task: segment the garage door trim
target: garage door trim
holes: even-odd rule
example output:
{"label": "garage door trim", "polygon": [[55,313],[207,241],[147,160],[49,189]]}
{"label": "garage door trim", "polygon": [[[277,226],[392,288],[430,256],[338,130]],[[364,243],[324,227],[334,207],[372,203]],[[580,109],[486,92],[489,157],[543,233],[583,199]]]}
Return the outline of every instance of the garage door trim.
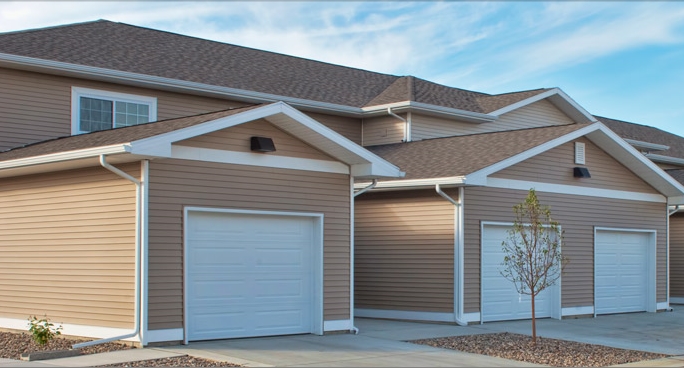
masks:
{"label": "garage door trim", "polygon": [[[484,323],[486,317],[483,312],[484,298],[483,299],[484,291],[483,273],[484,261],[483,253],[484,247],[484,237],[485,227],[492,226],[512,228],[514,224],[510,222],[481,221],[480,228],[480,324]],[[555,284],[551,286],[548,290],[552,296],[551,305],[551,318],[557,319],[561,319],[561,292],[562,274]],[[559,231],[561,228],[559,224]]]}
{"label": "garage door trim", "polygon": [[602,231],[609,232],[636,232],[649,234],[649,239],[648,248],[646,251],[647,256],[646,263],[646,271],[647,275],[646,286],[647,289],[646,312],[656,312],[657,306],[656,299],[657,301],[656,292],[657,288],[656,281],[656,266],[657,248],[656,244],[657,234],[657,230],[622,228],[600,227],[594,227],[594,317],[597,316],[596,300],[597,292],[597,266],[596,262],[597,246],[597,233]]}
{"label": "garage door trim", "polygon": [[184,344],[188,343],[189,334],[188,323],[188,294],[187,290],[188,284],[188,239],[187,234],[189,234],[188,223],[188,219],[191,213],[196,212],[206,212],[232,214],[303,217],[312,219],[314,223],[313,245],[314,253],[312,256],[313,261],[312,268],[314,280],[314,286],[312,302],[313,320],[312,327],[310,333],[318,335],[323,335],[323,294],[323,235],[324,215],[320,213],[292,212],[219,208],[196,207],[184,207],[183,229],[184,233],[183,238],[183,327]]}

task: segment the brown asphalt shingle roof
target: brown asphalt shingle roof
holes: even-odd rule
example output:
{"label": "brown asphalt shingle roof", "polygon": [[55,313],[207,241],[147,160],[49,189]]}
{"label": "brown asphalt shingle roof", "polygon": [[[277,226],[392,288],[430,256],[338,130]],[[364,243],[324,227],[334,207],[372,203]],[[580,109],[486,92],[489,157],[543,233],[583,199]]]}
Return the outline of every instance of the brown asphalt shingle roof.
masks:
{"label": "brown asphalt shingle roof", "polygon": [[552,140],[587,126],[586,124],[572,124],[567,125],[499,132],[431,139],[413,142],[367,147],[369,150],[399,167],[407,175],[402,179],[420,179],[446,177],[467,175]]}
{"label": "brown asphalt shingle roof", "polygon": [[364,107],[408,100],[476,112],[487,113],[543,91],[545,89],[497,95],[492,95],[445,86],[410,76],[403,77],[379,73],[218,42],[103,20],[0,34],[0,52],[9,54],[110,69],[265,93],[356,107]]}
{"label": "brown asphalt shingle roof", "polygon": [[670,149],[661,151],[654,151],[651,153],[655,154],[679,158],[684,158],[684,137],[679,136],[659,129],[654,127],[598,116],[594,116],[601,122],[624,139],[631,139],[646,142],[660,144],[670,146]]}
{"label": "brown asphalt shingle roof", "polygon": [[236,108],[193,116],[154,122],[138,125],[88,133],[79,135],[62,137],[8,150],[0,153],[0,162],[55,153],[127,143],[189,127],[254,109],[264,105],[257,105],[248,107]]}

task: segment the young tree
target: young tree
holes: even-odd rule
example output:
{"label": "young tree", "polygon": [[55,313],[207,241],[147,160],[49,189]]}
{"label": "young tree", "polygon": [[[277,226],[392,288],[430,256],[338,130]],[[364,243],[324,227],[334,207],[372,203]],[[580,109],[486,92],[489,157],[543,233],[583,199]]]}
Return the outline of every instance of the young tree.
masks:
{"label": "young tree", "polygon": [[535,297],[542,291],[553,285],[559,278],[568,260],[561,255],[561,244],[563,235],[558,222],[552,220],[550,208],[539,203],[534,189],[530,189],[526,199],[513,207],[515,218],[513,228],[508,231],[508,238],[501,244],[504,255],[503,268],[500,272],[503,277],[513,282],[518,293],[531,296],[532,328],[532,340],[535,345],[536,343]]}

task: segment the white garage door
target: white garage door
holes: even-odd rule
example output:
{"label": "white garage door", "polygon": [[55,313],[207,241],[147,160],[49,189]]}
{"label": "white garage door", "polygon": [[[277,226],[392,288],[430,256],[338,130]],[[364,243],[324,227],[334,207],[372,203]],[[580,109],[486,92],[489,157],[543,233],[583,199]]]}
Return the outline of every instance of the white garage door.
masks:
{"label": "white garage door", "polygon": [[187,255],[187,294],[188,340],[199,340],[306,333],[312,332],[314,296],[314,220],[306,217],[283,216],[206,212],[189,212],[186,237]]}
{"label": "white garage door", "polygon": [[[483,322],[531,318],[531,296],[518,294],[513,283],[501,276],[500,272],[504,256],[502,249],[502,243],[508,236],[507,232],[510,226],[494,225],[484,225],[482,235],[482,300],[481,317]],[[536,318],[552,317],[554,290],[550,288],[541,292],[535,299]]]}
{"label": "white garage door", "polygon": [[648,278],[648,252],[651,234],[642,232],[596,231],[595,264],[596,270],[595,303],[596,313],[601,314],[646,311],[649,295],[647,286]]}

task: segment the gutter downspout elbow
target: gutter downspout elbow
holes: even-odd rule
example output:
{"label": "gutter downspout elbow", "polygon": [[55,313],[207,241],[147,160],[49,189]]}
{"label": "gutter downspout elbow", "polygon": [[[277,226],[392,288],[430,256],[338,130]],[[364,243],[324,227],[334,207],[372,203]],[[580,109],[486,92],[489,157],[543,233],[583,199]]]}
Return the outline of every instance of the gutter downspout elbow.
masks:
{"label": "gutter downspout elbow", "polygon": [[391,107],[388,107],[387,110],[388,115],[392,116],[404,122],[404,142],[408,142],[409,140],[409,134],[408,121],[400,116],[391,111]]}
{"label": "gutter downspout elbow", "polygon": [[[72,349],[78,349],[84,347],[135,337],[140,335],[141,295],[141,231],[140,227],[141,223],[141,207],[142,181],[137,179],[106,162],[106,156],[103,154],[99,156],[99,161],[101,166],[117,175],[130,181],[136,185],[136,202],[135,257],[135,295],[134,328],[133,332],[124,335],[101,339],[72,345]],[[140,338],[139,339],[141,344],[143,343]]]}
{"label": "gutter downspout elbow", "polygon": [[354,197],[355,197],[364,193],[372,189],[376,186],[377,186],[377,179],[373,179],[372,183],[368,186],[364,188],[363,188],[358,191],[354,193]]}

